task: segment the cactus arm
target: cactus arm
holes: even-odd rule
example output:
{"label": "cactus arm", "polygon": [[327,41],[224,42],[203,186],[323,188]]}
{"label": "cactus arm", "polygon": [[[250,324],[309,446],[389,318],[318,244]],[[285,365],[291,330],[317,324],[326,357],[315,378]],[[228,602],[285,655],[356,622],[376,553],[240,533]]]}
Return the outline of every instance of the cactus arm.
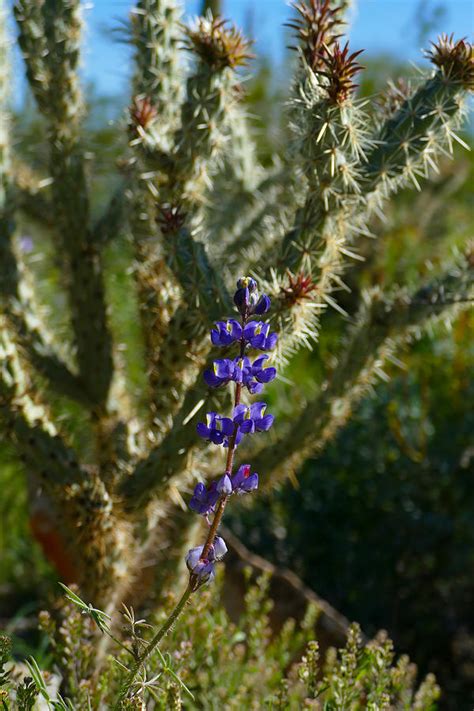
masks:
{"label": "cactus arm", "polygon": [[180,26],[182,10],[176,0],[138,0],[131,16],[132,34],[132,41],[135,48],[135,66],[134,89],[135,96],[149,99],[160,120],[160,134],[170,131],[177,123],[182,95],[182,65],[179,44],[181,40],[181,30]]}
{"label": "cactus arm", "polygon": [[[88,193],[79,133],[82,110],[77,74],[81,28],[79,3],[75,0],[55,0],[47,3],[18,0],[14,8],[19,31],[19,42],[24,53],[28,77],[40,110],[49,123],[50,167],[53,180],[52,193],[57,216],[57,231],[61,241],[61,253],[67,269],[67,285],[79,375],[89,398],[98,409],[104,409],[112,375],[112,344],[107,322],[101,257],[91,237]],[[41,40],[36,41],[39,27]]]}
{"label": "cactus arm", "polygon": [[344,353],[330,379],[317,397],[306,405],[304,412],[291,426],[287,433],[254,457],[255,465],[267,473],[272,485],[298,470],[307,458],[321,451],[324,447],[344,425],[359,402],[371,389],[380,377],[386,377],[383,371],[384,364],[394,357],[395,351],[416,337],[437,320],[451,319],[461,310],[471,305],[474,297],[474,269],[467,263],[455,265],[433,283],[419,289],[414,294],[400,293],[392,299],[386,299],[377,290],[367,297]]}
{"label": "cactus arm", "polygon": [[157,154],[163,144],[169,152],[172,138],[178,127],[182,97],[182,55],[178,46],[182,35],[180,6],[173,0],[139,0],[131,15],[132,40],[135,48],[135,72],[133,82],[133,100],[130,118],[131,147],[133,158],[133,180],[130,185],[130,230],[134,247],[135,263],[134,276],[138,298],[144,345],[144,355],[149,384],[149,398],[153,407],[154,378],[157,372],[158,353],[177,300],[177,288],[164,258],[161,243],[155,238],[157,233],[155,200],[149,188],[156,193],[161,190],[163,176],[159,173],[145,179],[149,167],[147,158],[150,148]]}
{"label": "cactus arm", "polygon": [[241,221],[243,214],[253,211],[256,200],[256,193],[265,173],[258,161],[256,147],[249,130],[248,120],[243,107],[239,103],[231,108],[232,113],[227,127],[223,155],[216,167],[217,171],[213,179],[213,185],[207,196],[209,207],[206,212],[206,226],[209,242],[219,250],[224,243],[229,244],[235,233],[236,225]]}
{"label": "cactus arm", "polygon": [[189,76],[186,86],[186,95],[181,107],[179,126],[174,133],[172,146],[169,150],[167,165],[163,166],[163,146],[156,142],[156,163],[154,163],[154,153],[151,140],[148,145],[148,164],[151,171],[166,172],[168,184],[160,190],[160,202],[173,205],[184,204],[188,210],[202,204],[210,179],[210,172],[215,157],[223,151],[226,128],[236,102],[237,67],[247,62],[249,45],[238,31],[221,20],[214,20],[200,17],[188,31],[189,48],[197,58],[194,72]]}
{"label": "cactus arm", "polygon": [[440,70],[432,78],[427,81],[405,101],[395,115],[387,120],[381,128],[376,145],[368,155],[366,164],[362,170],[363,187],[369,198],[379,198],[379,205],[382,200],[409,182],[418,187],[417,176],[426,175],[430,166],[438,160],[440,155],[446,147],[452,152],[454,131],[464,114],[463,109],[465,90],[457,81],[448,81]]}
{"label": "cactus arm", "polygon": [[15,225],[14,221],[17,193],[12,183],[12,168],[9,140],[9,117],[7,109],[9,84],[6,27],[4,8],[0,5],[0,31],[4,33],[0,38],[0,310],[5,318],[5,323],[14,331],[16,347],[20,348],[24,361],[45,378],[48,385],[59,393],[84,402],[84,393],[76,377],[55,353],[36,325],[36,320],[25,293],[25,289],[21,279],[21,263],[14,250],[13,241]]}
{"label": "cactus arm", "polygon": [[[342,205],[337,198],[333,208],[314,221],[317,229],[313,232],[313,221],[309,222],[313,238],[312,247],[306,251],[307,244],[298,243],[301,230],[295,228],[285,236],[283,251],[293,250],[294,254],[306,252],[314,261],[315,301],[337,308],[337,303],[332,295],[335,288],[344,287],[341,277],[346,266],[347,257],[359,257],[351,245],[358,236],[367,232],[367,222],[372,212],[379,210],[388,196],[409,182],[417,184],[417,175],[427,175],[429,167],[435,165],[441,153],[452,150],[454,131],[462,120],[465,95],[473,79],[461,80],[469,59],[461,59],[458,73],[446,71],[446,65],[451,66],[450,58],[460,43],[453,43],[448,49],[448,57],[433,75],[386,120],[379,133],[365,143],[364,153],[367,158],[357,166],[354,190],[345,196]],[[281,356],[283,360],[297,348],[298,344],[289,334],[307,333],[314,340],[317,334],[321,312],[316,306],[312,311],[295,304],[294,308],[280,314],[278,325],[282,333],[288,333],[288,338],[282,340]],[[283,285],[280,277],[275,280],[275,297]],[[318,251],[318,237],[324,247]],[[285,351],[286,343],[290,348]]]}

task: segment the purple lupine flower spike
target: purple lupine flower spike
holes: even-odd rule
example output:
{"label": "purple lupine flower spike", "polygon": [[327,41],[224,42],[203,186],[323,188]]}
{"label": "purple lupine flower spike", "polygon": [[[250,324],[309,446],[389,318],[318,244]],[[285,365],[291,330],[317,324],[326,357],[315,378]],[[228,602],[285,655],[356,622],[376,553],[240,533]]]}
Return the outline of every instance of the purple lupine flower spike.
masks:
{"label": "purple lupine flower spike", "polygon": [[207,517],[214,512],[210,531],[205,545],[191,549],[186,556],[186,563],[191,575],[190,584],[193,591],[215,577],[215,563],[225,555],[227,547],[222,538],[216,535],[226,500],[234,494],[241,495],[257,490],[259,483],[258,473],[252,472],[249,464],[241,465],[236,473],[232,475],[232,464],[236,447],[245,435],[269,430],[274,422],[273,416],[266,413],[266,403],[259,402],[248,405],[239,401],[244,387],[252,394],[260,393],[266,384],[276,378],[276,368],[268,364],[269,355],[260,355],[252,361],[247,354],[249,347],[263,351],[272,350],[277,343],[277,334],[270,331],[270,324],[260,320],[248,321],[253,315],[260,316],[268,312],[272,301],[266,294],[259,294],[256,281],[251,277],[243,277],[238,280],[234,300],[241,317],[241,322],[231,319],[216,322],[211,331],[212,345],[225,348],[235,343],[240,344],[240,353],[237,357],[216,359],[210,368],[205,371],[204,378],[209,387],[217,388],[236,382],[235,405],[232,418],[222,416],[215,412],[207,413],[205,422],[198,423],[197,431],[200,436],[214,444],[232,448],[228,458],[229,470],[207,487],[202,482],[196,485],[189,504],[192,510]]}

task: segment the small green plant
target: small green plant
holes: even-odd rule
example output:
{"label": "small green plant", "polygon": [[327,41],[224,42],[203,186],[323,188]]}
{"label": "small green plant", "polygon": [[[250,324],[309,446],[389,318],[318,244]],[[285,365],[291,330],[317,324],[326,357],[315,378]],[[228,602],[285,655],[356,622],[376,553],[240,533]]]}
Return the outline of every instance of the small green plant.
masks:
{"label": "small green plant", "polygon": [[[219,598],[222,577],[217,585],[203,590],[193,605],[184,610],[178,627],[171,630],[161,649],[155,647],[134,682],[130,696],[117,706],[121,709],[173,709],[190,708],[239,710],[243,708],[294,709],[306,708],[362,711],[382,708],[432,710],[440,692],[431,675],[416,688],[416,667],[404,656],[395,662],[391,641],[382,633],[370,642],[364,642],[357,624],[349,629],[347,646],[340,650],[330,649],[320,661],[318,644],[311,636],[318,610],[310,607],[300,626],[289,619],[277,634],[271,630],[269,620],[272,605],[267,596],[268,577],[263,577],[247,587],[244,610],[237,625],[231,621],[220,605],[210,604]],[[28,662],[30,678],[18,679],[14,669],[8,676],[4,708],[11,710],[30,708],[19,704],[22,699],[34,699],[39,693],[51,708],[60,711],[86,709],[114,708],[119,697],[123,667],[134,654],[138,654],[154,633],[154,627],[134,618],[133,610],[125,609],[123,615],[122,642],[112,634],[114,649],[104,660],[102,671],[98,674],[92,650],[94,635],[108,635],[116,623],[109,620],[105,612],[92,608],[71,589],[65,588],[66,597],[55,620],[47,613],[41,613],[41,624],[50,637],[54,659],[63,669],[64,696],[52,695],[45,681],[48,675],[41,671],[33,659]],[[166,618],[167,610],[163,609],[156,621],[160,625]],[[166,607],[171,608],[176,600],[169,598]],[[10,656],[6,650],[4,663]]]}

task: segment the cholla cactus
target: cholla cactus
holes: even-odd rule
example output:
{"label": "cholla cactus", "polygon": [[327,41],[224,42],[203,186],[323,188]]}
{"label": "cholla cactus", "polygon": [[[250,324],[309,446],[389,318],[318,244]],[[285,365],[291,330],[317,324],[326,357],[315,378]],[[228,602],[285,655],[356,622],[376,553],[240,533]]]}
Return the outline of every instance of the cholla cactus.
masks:
{"label": "cholla cactus", "polygon": [[[428,53],[434,67],[417,85],[392,102],[362,101],[355,96],[360,57],[342,40],[344,3],[300,0],[294,25],[297,54],[288,118],[293,137],[289,149],[269,171],[259,165],[242,103],[239,68],[250,60],[250,45],[234,26],[209,14],[184,28],[178,0],[139,0],[131,13],[130,36],[136,55],[128,122],[129,152],[122,185],[95,222],[89,206],[93,180],[87,173],[81,130],[85,110],[78,77],[83,19],[79,0],[17,0],[13,8],[28,81],[47,127],[50,161],[49,174],[38,179],[13,156],[8,117],[8,40],[3,19],[0,23],[0,427],[24,463],[33,496],[46,496],[61,533],[68,571],[93,603],[119,602],[134,585],[146,594],[141,576],[144,561],[155,560],[155,591],[176,580],[182,572],[183,553],[194,540],[195,521],[181,509],[196,484],[214,478],[221,468],[211,449],[195,436],[202,411],[219,411],[224,396],[200,376],[213,346],[206,335],[216,319],[231,317],[232,301],[227,285],[250,272],[272,299],[271,327],[280,334],[274,359],[281,369],[298,349],[316,345],[324,309],[342,309],[337,300],[345,271],[358,256],[358,241],[369,232],[369,221],[402,186],[420,184],[442,155],[450,152],[464,114],[464,98],[474,84],[471,46],[444,36]],[[277,428],[272,444],[254,451],[252,461],[267,488],[289,475],[331,438],[400,347],[436,318],[449,319],[472,299],[472,256],[461,255],[433,282],[412,291],[364,293],[356,322],[352,324],[330,379],[286,431]],[[140,398],[127,388],[123,355],[112,328],[106,291],[104,248],[126,230],[133,249],[132,268],[143,337],[143,368],[148,383]],[[26,213],[50,232],[62,274],[70,320],[67,346],[43,323],[15,229],[16,210]],[[2,19],[6,12],[5,0],[0,0]]]}

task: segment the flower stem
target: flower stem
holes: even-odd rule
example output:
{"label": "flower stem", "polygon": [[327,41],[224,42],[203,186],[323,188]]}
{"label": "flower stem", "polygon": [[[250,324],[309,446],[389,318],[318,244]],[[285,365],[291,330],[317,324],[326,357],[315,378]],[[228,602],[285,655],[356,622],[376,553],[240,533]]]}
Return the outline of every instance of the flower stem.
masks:
{"label": "flower stem", "polygon": [[122,703],[125,699],[142,665],[161,641],[162,639],[170,630],[183,611],[193,591],[189,584],[182,596],[171,613],[141,654],[135,661],[133,666],[128,675],[121,688],[120,693],[114,708],[115,711],[119,711]]}

